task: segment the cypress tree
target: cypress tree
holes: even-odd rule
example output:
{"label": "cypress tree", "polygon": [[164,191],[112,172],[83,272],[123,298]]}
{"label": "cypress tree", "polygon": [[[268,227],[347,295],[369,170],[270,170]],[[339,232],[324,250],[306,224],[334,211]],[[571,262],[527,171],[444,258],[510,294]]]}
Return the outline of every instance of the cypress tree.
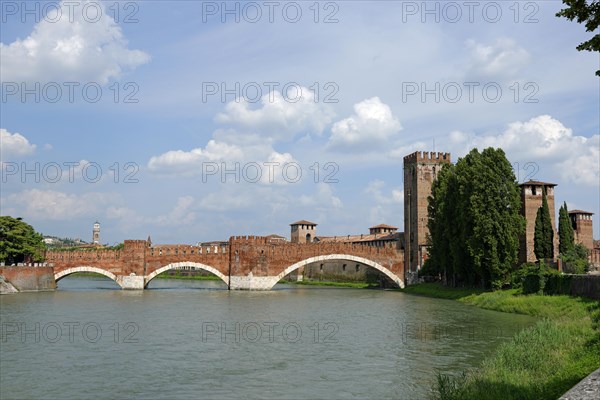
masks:
{"label": "cypress tree", "polygon": [[543,187],[542,202],[542,206],[537,210],[534,237],[534,252],[538,260],[547,259],[552,259],[554,256],[553,241],[554,235],[551,222],[545,187]]}
{"label": "cypress tree", "polygon": [[559,253],[563,255],[574,249],[574,234],[570,218],[569,217],[566,201],[563,206],[561,206],[559,213]]}

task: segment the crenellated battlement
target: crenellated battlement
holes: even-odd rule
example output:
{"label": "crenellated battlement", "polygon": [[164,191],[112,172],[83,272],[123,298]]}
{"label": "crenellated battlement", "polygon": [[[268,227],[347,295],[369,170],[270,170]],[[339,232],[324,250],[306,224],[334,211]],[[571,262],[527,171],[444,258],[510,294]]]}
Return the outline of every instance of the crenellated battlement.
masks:
{"label": "crenellated battlement", "polygon": [[451,153],[439,152],[417,151],[404,157],[404,163],[419,162],[438,162],[451,163]]}
{"label": "crenellated battlement", "polygon": [[236,243],[253,244],[261,245],[268,244],[269,242],[269,238],[264,236],[260,236],[249,235],[245,236],[234,236],[230,237],[230,244]]}
{"label": "crenellated battlement", "polygon": [[368,246],[363,244],[339,242],[323,243],[305,243],[273,242],[268,236],[231,236],[228,242],[209,242],[196,245],[182,244],[152,245],[149,241],[139,240],[128,240],[124,242],[124,248],[119,250],[96,250],[50,251],[46,252],[47,260],[54,265],[55,280],[59,280],[68,275],[79,272],[92,272],[102,274],[116,281],[121,287],[129,289],[144,289],[153,278],[170,269],[185,268],[203,269],[216,275],[233,289],[269,289],[287,274],[289,268],[296,269],[312,263],[338,260],[365,265],[378,269],[385,274],[398,286],[402,286],[404,273],[403,252],[394,246]]}

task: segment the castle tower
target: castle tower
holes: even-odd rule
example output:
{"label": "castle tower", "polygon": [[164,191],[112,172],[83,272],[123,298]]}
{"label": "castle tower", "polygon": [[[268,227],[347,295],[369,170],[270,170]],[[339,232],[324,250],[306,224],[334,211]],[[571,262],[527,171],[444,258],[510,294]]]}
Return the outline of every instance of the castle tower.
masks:
{"label": "castle tower", "polygon": [[427,257],[428,213],[427,206],[432,184],[444,164],[450,164],[451,160],[450,153],[432,152],[415,152],[404,157],[404,211],[405,257],[405,269],[407,274],[412,274],[418,271]]}
{"label": "castle tower", "polygon": [[316,228],[317,224],[315,223],[304,220],[300,220],[291,224],[291,243],[312,243],[316,235]]}
{"label": "castle tower", "polygon": [[580,210],[573,210],[568,212],[570,217],[574,232],[574,238],[576,243],[581,243],[592,252],[594,246],[593,239],[593,234],[592,217],[593,213]]}
{"label": "castle tower", "polygon": [[93,238],[92,243],[95,244],[100,244],[100,225],[98,221],[96,221],[93,226]]}
{"label": "castle tower", "polygon": [[519,185],[521,189],[521,214],[526,218],[526,229],[525,234],[520,237],[519,258],[519,263],[531,262],[535,262],[537,259],[534,252],[534,244],[535,222],[537,214],[537,210],[542,206],[543,189],[546,189],[547,200],[550,214],[552,228],[554,233],[554,257],[558,257],[558,239],[556,231],[554,195],[554,188],[556,184],[545,182],[530,180]]}

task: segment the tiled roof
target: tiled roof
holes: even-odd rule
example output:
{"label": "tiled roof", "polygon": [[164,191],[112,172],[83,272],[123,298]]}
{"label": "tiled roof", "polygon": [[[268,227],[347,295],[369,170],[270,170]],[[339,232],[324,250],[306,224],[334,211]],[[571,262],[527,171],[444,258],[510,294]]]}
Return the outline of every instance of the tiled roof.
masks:
{"label": "tiled roof", "polygon": [[557,184],[553,183],[539,181],[529,180],[529,181],[519,184],[519,186],[527,186],[531,185],[540,186],[557,186]]}
{"label": "tiled roof", "polygon": [[371,229],[383,228],[388,229],[397,229],[399,228],[390,225],[384,224],[381,224],[368,228]]}
{"label": "tiled roof", "polygon": [[396,233],[380,234],[371,234],[355,235],[337,236],[331,237],[317,236],[314,240],[321,242],[340,242],[344,243],[350,242],[355,243],[377,241],[389,241],[398,240],[403,233],[395,232]]}
{"label": "tiled roof", "polygon": [[567,212],[570,214],[580,214],[593,215],[594,213],[581,210],[575,209],[577,210],[571,210]]}
{"label": "tiled roof", "polygon": [[315,226],[319,224],[317,224],[309,221],[304,220],[300,220],[300,221],[295,222],[289,225],[292,225],[290,226],[297,225],[311,225]]}

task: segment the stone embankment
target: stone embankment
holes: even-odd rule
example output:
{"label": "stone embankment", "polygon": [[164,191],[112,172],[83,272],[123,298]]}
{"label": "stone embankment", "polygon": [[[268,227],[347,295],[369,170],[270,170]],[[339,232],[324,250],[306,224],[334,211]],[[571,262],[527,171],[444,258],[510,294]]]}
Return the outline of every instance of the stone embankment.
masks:
{"label": "stone embankment", "polygon": [[39,267],[16,266],[12,267],[0,267],[0,276],[2,276],[0,283],[0,294],[6,294],[18,292],[51,291],[56,289],[56,285],[53,268],[45,266]]}
{"label": "stone embankment", "polygon": [[6,279],[3,275],[0,275],[0,295],[5,294],[18,293],[18,290],[9,282]]}
{"label": "stone embankment", "polygon": [[575,386],[561,397],[559,400],[595,400],[600,399],[600,369],[597,369],[581,381]]}

